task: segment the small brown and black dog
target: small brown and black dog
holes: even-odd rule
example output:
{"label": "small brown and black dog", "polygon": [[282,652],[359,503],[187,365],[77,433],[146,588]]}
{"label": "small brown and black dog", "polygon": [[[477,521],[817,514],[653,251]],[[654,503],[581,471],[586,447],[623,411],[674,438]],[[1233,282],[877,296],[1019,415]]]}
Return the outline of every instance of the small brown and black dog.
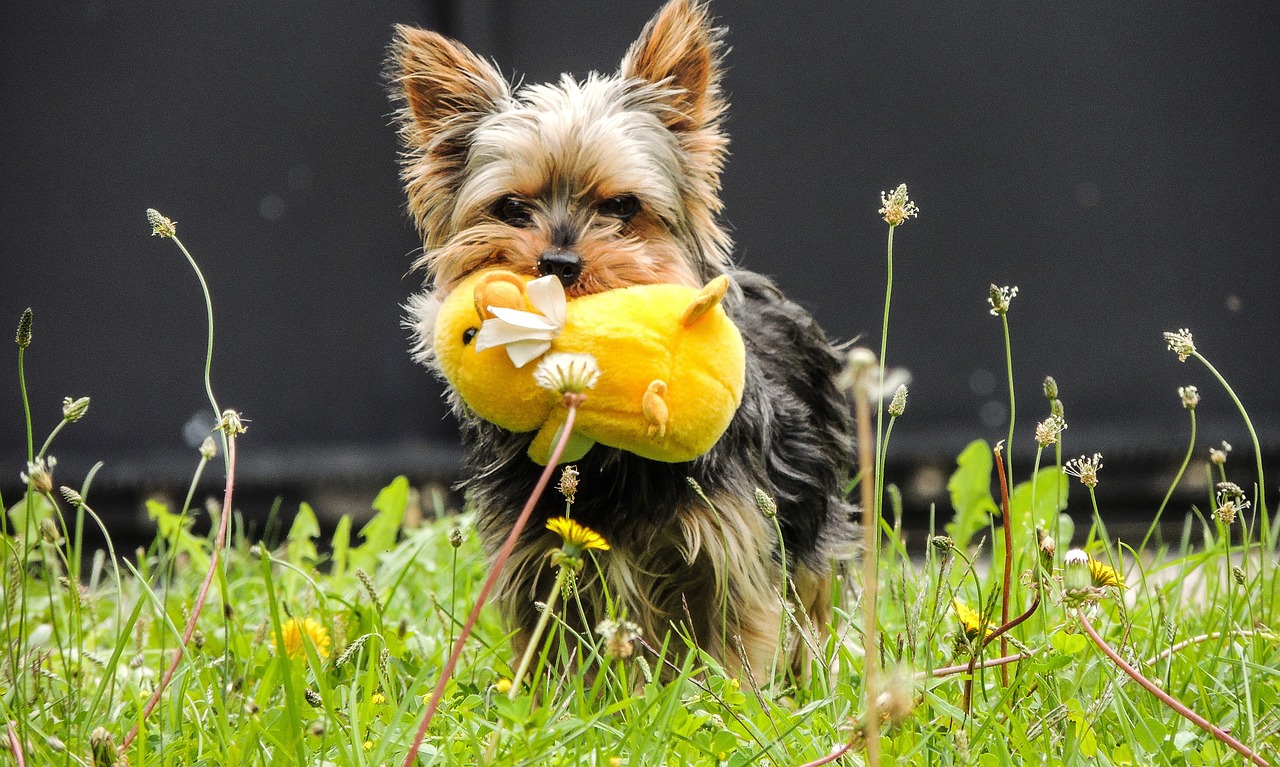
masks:
{"label": "small brown and black dog", "polygon": [[[412,214],[423,237],[427,289],[408,304],[416,358],[431,367],[434,317],[440,300],[458,281],[479,269],[499,267],[534,276],[557,275],[571,297],[635,284],[674,283],[697,287],[724,273],[734,282],[725,307],[743,335],[747,357],[743,401],[726,433],[709,454],[688,463],[661,463],[597,444],[577,464],[582,483],[571,512],[577,521],[603,534],[613,548],[599,559],[604,585],[590,566],[576,583],[590,629],[607,617],[623,617],[639,625],[645,640],[657,646],[674,628],[734,671],[764,677],[776,656],[789,602],[803,623],[820,630],[830,619],[832,558],[846,555],[854,526],[842,489],[851,472],[851,435],[846,400],[833,383],[840,359],[813,318],[763,277],[733,265],[730,238],[718,220],[720,179],[728,142],[720,124],[727,105],[721,91],[722,30],[713,27],[706,6],[693,0],[671,0],[657,13],[625,55],[618,73],[514,88],[497,69],[460,44],[430,31],[400,27],[392,49],[391,75],[404,147],[402,174]],[[490,554],[500,546],[542,472],[525,454],[533,435],[510,433],[478,418],[455,393],[450,402],[462,425],[466,476],[462,485]],[[563,514],[562,499],[545,496],[498,582],[497,599],[519,642],[539,617],[535,606],[551,583],[547,552],[559,540],[542,527],[547,518]],[[606,589],[615,612],[606,615]],[[580,624],[572,609],[564,619]],[[799,643],[786,651],[798,659]]]}

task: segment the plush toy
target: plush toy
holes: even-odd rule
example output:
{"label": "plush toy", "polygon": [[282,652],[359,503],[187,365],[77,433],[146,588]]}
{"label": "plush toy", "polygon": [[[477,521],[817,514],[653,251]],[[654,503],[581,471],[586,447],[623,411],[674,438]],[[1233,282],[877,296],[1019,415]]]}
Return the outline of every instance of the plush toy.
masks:
{"label": "plush toy", "polygon": [[456,286],[444,299],[436,319],[434,348],[440,370],[470,408],[483,419],[514,432],[539,432],[528,450],[531,458],[544,466],[568,414],[561,395],[538,386],[533,373],[543,355],[566,352],[592,354],[601,372],[578,411],[573,436],[561,462],[577,460],[596,442],[664,462],[689,461],[709,451],[727,428],[742,398],[745,354],[741,336],[720,303],[729,285],[727,277],[718,277],[701,290],[670,284],[639,285],[566,300],[556,277],[529,279],[504,270],[479,272]]}

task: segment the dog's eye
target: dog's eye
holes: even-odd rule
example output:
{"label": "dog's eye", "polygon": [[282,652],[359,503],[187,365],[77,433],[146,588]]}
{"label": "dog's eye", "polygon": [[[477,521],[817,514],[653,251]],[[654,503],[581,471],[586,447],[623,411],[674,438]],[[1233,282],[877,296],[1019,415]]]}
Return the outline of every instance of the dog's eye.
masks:
{"label": "dog's eye", "polygon": [[500,221],[513,227],[526,227],[532,223],[531,207],[524,201],[512,196],[504,196],[497,201],[493,208],[493,215]]}
{"label": "dog's eye", "polygon": [[640,202],[636,196],[629,194],[622,194],[602,200],[597,206],[597,211],[602,215],[619,219],[624,222],[629,221],[640,211]]}
{"label": "dog's eye", "polygon": [[467,329],[463,332],[462,339],[464,346],[470,344],[477,334],[478,330],[477,328],[472,327]]}

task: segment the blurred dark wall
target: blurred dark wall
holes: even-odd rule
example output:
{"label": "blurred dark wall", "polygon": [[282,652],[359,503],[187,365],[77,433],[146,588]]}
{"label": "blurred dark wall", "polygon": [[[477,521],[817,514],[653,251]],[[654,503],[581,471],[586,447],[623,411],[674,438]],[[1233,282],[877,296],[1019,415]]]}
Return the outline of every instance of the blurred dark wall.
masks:
{"label": "blurred dark wall", "polygon": [[[1275,379],[1280,237],[1280,7],[1273,3],[1065,4],[908,2],[783,4],[744,0],[713,5],[728,35],[732,152],[724,193],[743,264],[772,275],[837,337],[879,345],[886,227],[877,217],[878,193],[906,181],[922,215],[897,230],[889,361],[914,373],[908,412],[894,433],[895,454],[944,466],[972,437],[1003,438],[1008,423],[1001,323],[985,311],[988,283],[1021,287],[1011,314],[1020,454],[1029,453],[1043,375],[1056,376],[1068,411],[1068,453],[1104,451],[1112,467],[1181,456],[1188,431],[1176,387],[1201,387],[1200,442],[1249,445],[1235,409],[1202,367],[1166,352],[1160,332],[1187,326],[1249,408],[1266,447],[1280,448],[1280,394]],[[399,473],[445,478],[456,470],[456,435],[431,376],[410,362],[399,306],[420,282],[407,271],[418,244],[403,209],[381,63],[393,22],[431,26],[461,38],[527,81],[613,68],[655,7],[633,2],[318,2],[306,3],[5,3],[0,16],[0,318],[14,325],[24,306],[35,308],[35,340],[26,358],[38,440],[55,424],[62,396],[92,395],[90,415],[59,438],[60,482],[78,481],[94,459],[106,460],[99,483],[125,489],[171,484],[190,473],[209,408],[201,385],[206,327],[198,285],[177,248],[149,234],[143,211],[152,206],[171,216],[208,277],[217,316],[214,386],[223,407],[236,407],[253,421],[241,449],[244,481],[266,488],[345,481],[369,488]],[[15,484],[25,445],[13,347],[0,357],[0,487]]]}

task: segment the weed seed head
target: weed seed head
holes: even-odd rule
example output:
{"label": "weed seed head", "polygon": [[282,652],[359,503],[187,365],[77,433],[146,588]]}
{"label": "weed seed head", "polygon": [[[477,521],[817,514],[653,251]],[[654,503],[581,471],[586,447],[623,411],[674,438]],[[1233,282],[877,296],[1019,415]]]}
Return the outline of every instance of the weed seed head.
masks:
{"label": "weed seed head", "polygon": [[903,182],[891,193],[882,191],[881,196],[882,207],[879,211],[886,223],[893,227],[900,225],[909,218],[918,217],[918,209],[915,203],[909,200],[907,186]]}
{"label": "weed seed head", "polygon": [[1209,452],[1210,456],[1210,462],[1215,465],[1221,466],[1225,464],[1229,453],[1232,449],[1231,445],[1225,440],[1221,442],[1221,449],[1217,448],[1210,448]]}
{"label": "weed seed head", "polygon": [[[1239,488],[1232,483],[1220,483],[1218,487],[1219,491],[1217,497],[1218,505],[1213,514],[1216,520],[1228,526],[1234,523],[1238,514],[1248,509],[1251,504],[1243,495]],[[1231,486],[1225,490],[1223,486]]]}
{"label": "weed seed head", "polygon": [[172,238],[176,236],[176,222],[161,214],[155,209],[147,208],[146,215],[148,220],[152,227],[152,235]]}
{"label": "weed seed head", "polygon": [[1244,586],[1246,583],[1246,574],[1243,568],[1236,566],[1232,568],[1232,576],[1237,585]]}
{"label": "weed seed head", "polygon": [[449,544],[455,549],[460,548],[463,542],[463,535],[460,528],[453,528],[449,534]]}
{"label": "weed seed head", "polygon": [[567,504],[571,505],[574,503],[579,480],[579,472],[575,465],[566,465],[562,470],[558,487],[559,491],[565,499]]}
{"label": "weed seed head", "polygon": [[33,314],[32,309],[28,307],[21,315],[16,334],[16,343],[20,349],[25,349],[30,345],[32,338]]}
{"label": "weed seed head", "polygon": [[244,424],[249,421],[243,418],[240,414],[232,409],[228,409],[223,411],[221,419],[216,428],[221,431],[228,437],[232,437],[241,435],[245,433],[247,428]]}
{"label": "weed seed head", "polygon": [[1201,400],[1196,386],[1191,385],[1178,388],[1178,394],[1185,409],[1194,410]]}
{"label": "weed seed head", "polygon": [[631,657],[634,653],[636,640],[642,635],[640,626],[632,622],[624,620],[618,621],[607,619],[597,625],[596,632],[604,641],[605,653],[612,658],[623,659]]}
{"label": "weed seed head", "polygon": [[775,500],[761,489],[757,487],[754,492],[755,499],[757,506],[763,515],[769,519],[774,519],[777,515],[777,505]]}
{"label": "weed seed head", "polygon": [[1057,415],[1050,415],[1048,418],[1038,424],[1035,430],[1035,440],[1042,448],[1056,443],[1061,432],[1067,428],[1067,424],[1061,416]]}
{"label": "weed seed head", "polygon": [[1012,300],[1018,293],[1018,286],[999,286],[991,284],[989,290],[989,296],[988,301],[991,307],[990,314],[994,316],[1002,316],[1007,314]]}
{"label": "weed seed head", "polygon": [[94,767],[116,767],[120,762],[119,753],[112,736],[106,728],[100,726],[93,730],[90,736],[90,749],[92,754]]}
{"label": "weed seed head", "polygon": [[905,410],[908,392],[907,388],[905,384],[900,384],[895,390],[888,408],[888,413],[893,417],[901,416]]}
{"label": "weed seed head", "polygon": [[1167,343],[1169,350],[1175,352],[1178,356],[1180,362],[1184,362],[1188,357],[1196,352],[1196,348],[1193,341],[1192,335],[1189,329],[1184,328],[1174,332],[1164,332],[1163,336]]}
{"label": "weed seed head", "polygon": [[1102,466],[1102,457],[1101,453],[1095,453],[1092,458],[1083,456],[1066,462],[1062,469],[1065,474],[1077,477],[1081,483],[1092,489],[1098,485],[1098,472]]}
{"label": "weed seed head", "polygon": [[1045,398],[1051,401],[1058,398],[1058,386],[1056,380],[1051,376],[1046,376],[1043,383],[1043,390]]}
{"label": "weed seed head", "polygon": [[206,461],[212,460],[217,454],[217,445],[212,435],[207,435],[202,442],[199,448],[199,453],[202,459]]}
{"label": "weed seed head", "polygon": [[20,473],[20,480],[31,488],[33,492],[43,495],[52,491],[53,487],[52,471],[56,465],[56,458],[49,456],[48,458],[38,457],[33,461],[26,463],[26,473]]}
{"label": "weed seed head", "polygon": [[82,397],[74,400],[67,396],[63,401],[63,417],[66,422],[73,423],[81,419],[86,413],[90,404],[90,397]]}
{"label": "weed seed head", "polygon": [[930,545],[943,556],[950,556],[955,548],[955,541],[950,536],[938,535],[930,539]]}
{"label": "weed seed head", "polygon": [[69,504],[77,509],[84,505],[84,500],[79,492],[67,486],[60,486],[59,491],[62,496]]}

